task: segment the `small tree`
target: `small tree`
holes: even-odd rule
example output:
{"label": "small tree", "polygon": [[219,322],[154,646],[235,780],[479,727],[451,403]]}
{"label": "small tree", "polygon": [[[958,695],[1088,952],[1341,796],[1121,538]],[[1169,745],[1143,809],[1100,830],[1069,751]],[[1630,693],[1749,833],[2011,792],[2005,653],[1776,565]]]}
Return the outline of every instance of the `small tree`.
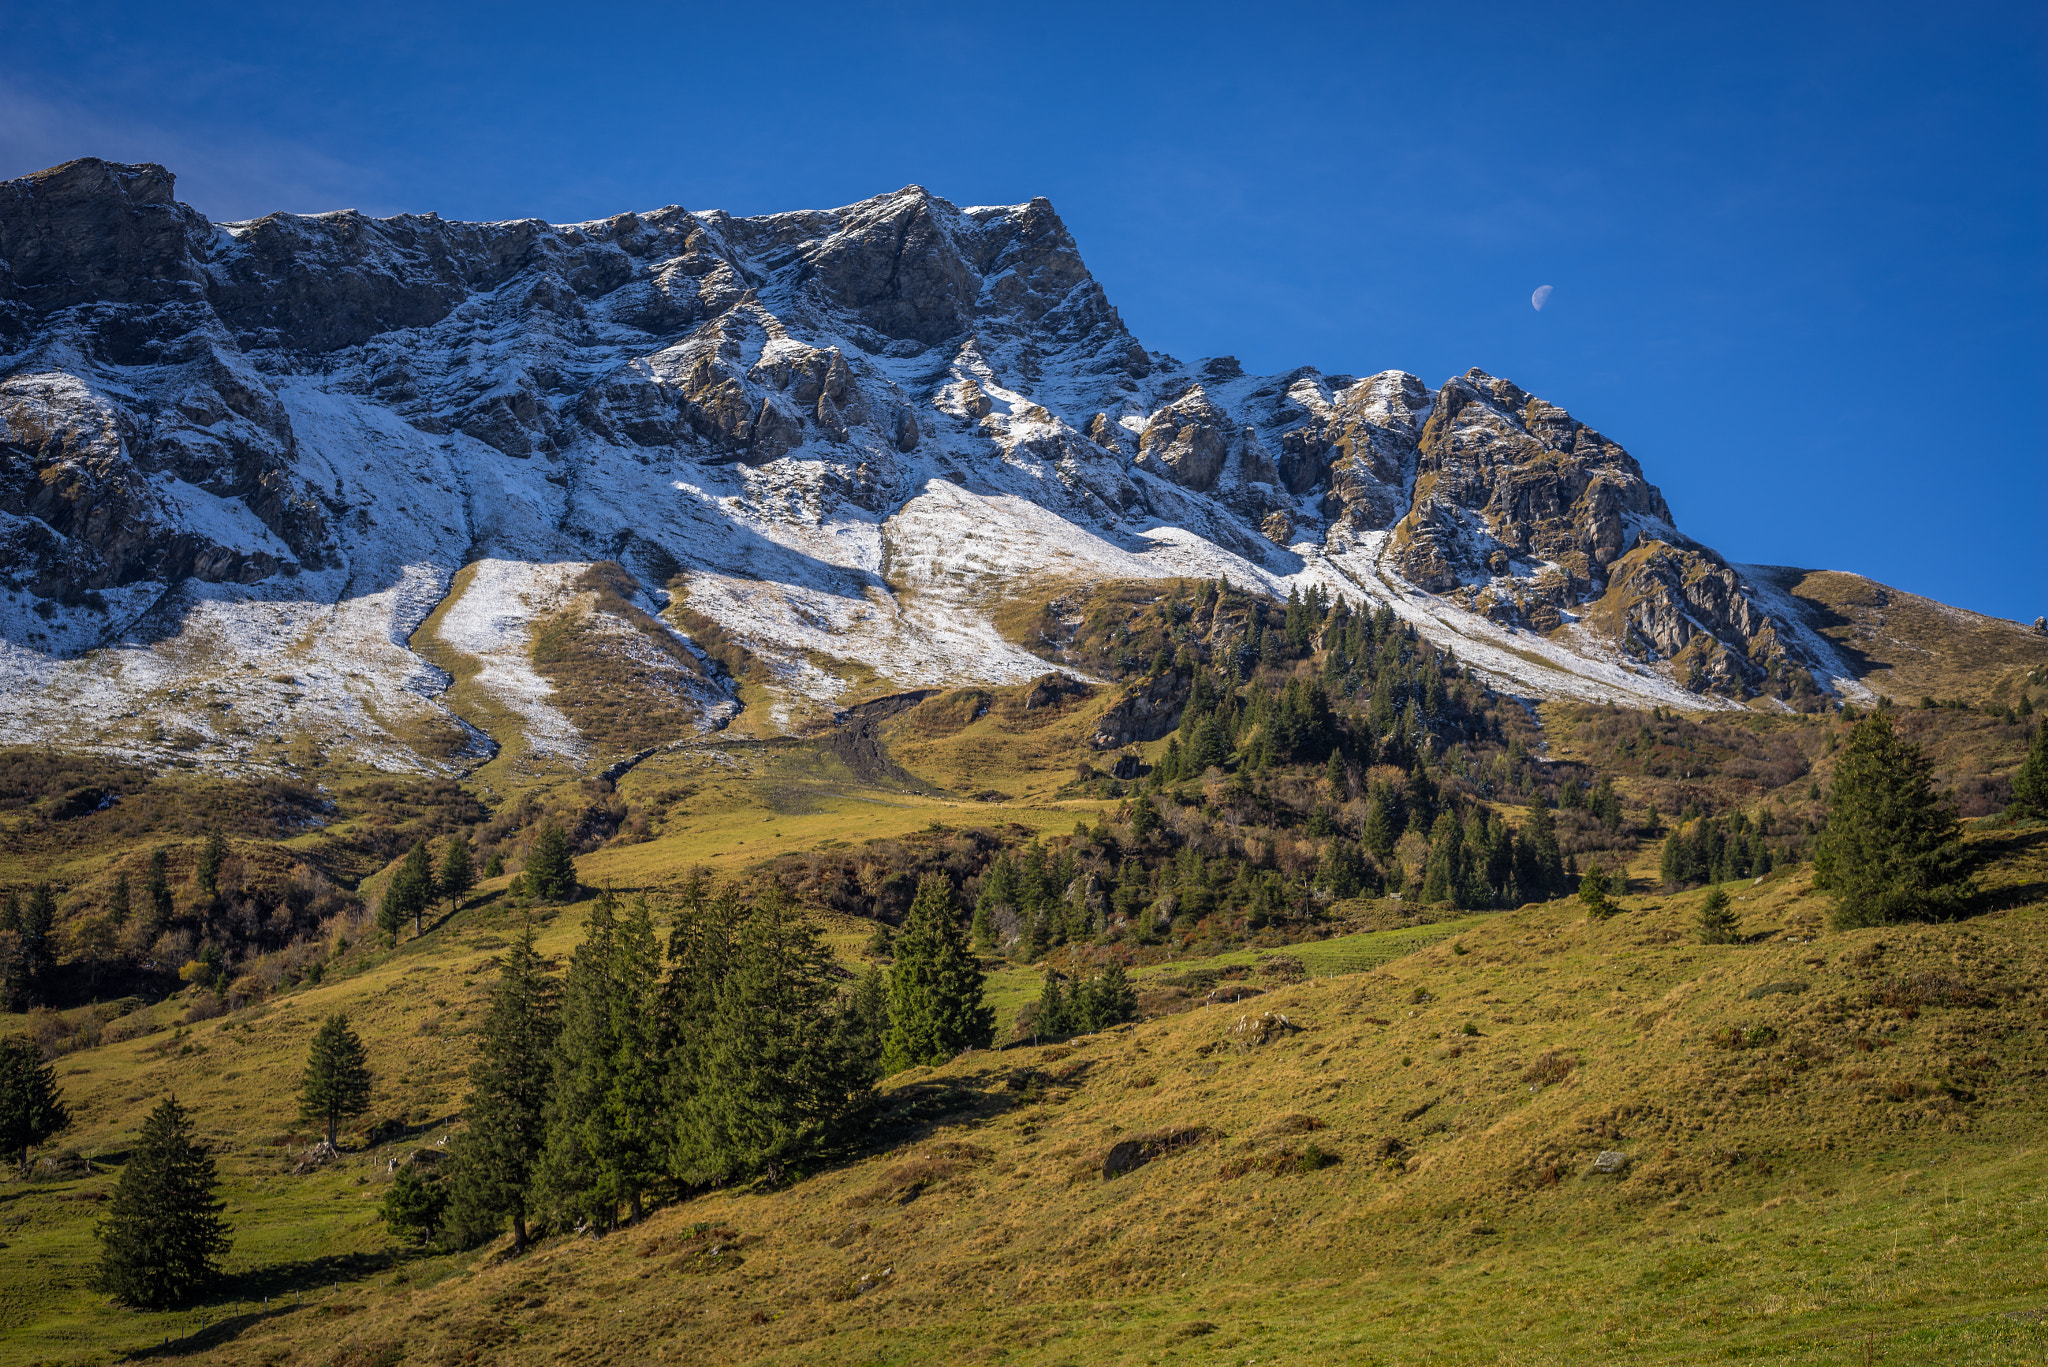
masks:
{"label": "small tree", "polygon": [[108,905],[107,918],[116,929],[125,927],[132,914],[131,884],[127,873],[123,872],[117,875]]}
{"label": "small tree", "polygon": [[440,895],[448,899],[451,912],[459,910],[461,901],[474,887],[477,880],[474,856],[466,839],[459,834],[451,840],[440,867],[437,882]]}
{"label": "small tree", "polygon": [[345,1013],[328,1016],[316,1033],[301,1084],[300,1096],[301,1118],[324,1123],[327,1142],[334,1145],[340,1123],[368,1111],[372,1080],[363,1043],[350,1027]]}
{"label": "small tree", "polygon": [[574,901],[579,887],[578,877],[565,833],[556,824],[548,823],[539,831],[529,852],[524,871],[528,889],[532,895],[543,901],[560,903]]}
{"label": "small tree", "polygon": [[1736,939],[1737,918],[1728,894],[1717,885],[1709,891],[1699,910],[1696,927],[1700,943],[1712,945],[1733,943]]}
{"label": "small tree", "polygon": [[149,901],[149,930],[154,934],[160,934],[168,927],[176,912],[168,878],[166,852],[159,848],[151,851],[146,882],[146,891]]}
{"label": "small tree", "polygon": [[114,1191],[106,1217],[94,1231],[101,1244],[97,1285],[130,1305],[155,1309],[176,1306],[206,1292],[219,1278],[219,1262],[230,1246],[230,1229],[213,1194],[216,1178],[214,1161],[192,1136],[188,1113],[168,1096],[149,1116]]}
{"label": "small tree", "polygon": [[227,852],[227,843],[222,833],[216,829],[209,832],[202,846],[196,867],[195,875],[199,888],[210,897],[219,897],[219,877]]}
{"label": "small tree", "polygon": [[1609,897],[1611,885],[1609,875],[1597,863],[1588,867],[1581,879],[1578,894],[1579,900],[1585,905],[1589,916],[1595,919],[1605,919],[1617,913],[1621,909]]}
{"label": "small tree", "polygon": [[1919,748],[1897,736],[1889,716],[1881,710],[1855,725],[1837,758],[1829,804],[1828,826],[1817,841],[1813,860],[1816,885],[1833,894],[1832,922],[1837,929],[1956,915],[1974,890],[1954,813],[1933,791],[1930,764]]}
{"label": "small tree", "polygon": [[25,1178],[29,1169],[29,1150],[67,1127],[71,1117],[59,1094],[53,1068],[43,1060],[39,1048],[27,1035],[0,1040],[0,1152],[18,1157],[19,1169]]}
{"label": "small tree", "polygon": [[404,919],[414,920],[416,937],[423,932],[423,915],[436,893],[434,873],[426,845],[417,842],[394,871],[379,904],[378,925],[388,944],[396,945]]}
{"label": "small tree", "polygon": [[34,888],[22,913],[19,945],[20,973],[32,999],[47,995],[56,964],[55,921],[57,908],[54,894],[48,883],[39,883]]}
{"label": "small tree", "polygon": [[2048,722],[2035,727],[2027,755],[2012,782],[2012,799],[2007,810],[2010,815],[2040,819],[2048,817]]}
{"label": "small tree", "polygon": [[1061,974],[1048,969],[1043,978],[1041,991],[1032,1020],[1033,1034],[1038,1037],[1059,1038],[1069,1033],[1069,996],[1063,989]]}
{"label": "small tree", "polygon": [[884,1065],[892,1073],[914,1065],[941,1063],[969,1047],[986,1047],[993,1036],[994,1012],[983,1001],[984,975],[963,934],[950,882],[943,874],[925,875],[899,935],[891,975],[890,1013],[891,1027]]}
{"label": "small tree", "polygon": [[430,1244],[440,1234],[449,1206],[449,1194],[445,1184],[433,1173],[408,1163],[399,1168],[379,1207],[379,1212],[387,1228],[394,1236],[419,1246]]}

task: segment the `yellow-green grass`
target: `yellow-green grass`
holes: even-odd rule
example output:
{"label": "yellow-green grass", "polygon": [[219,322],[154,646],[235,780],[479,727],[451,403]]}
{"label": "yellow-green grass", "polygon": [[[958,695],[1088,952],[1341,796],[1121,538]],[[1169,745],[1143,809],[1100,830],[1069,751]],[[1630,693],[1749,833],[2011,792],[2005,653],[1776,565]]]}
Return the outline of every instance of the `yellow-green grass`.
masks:
{"label": "yellow-green grass", "polygon": [[[8,1287],[0,1362],[97,1361],[177,1335],[196,1360],[242,1363],[369,1361],[388,1343],[408,1362],[1151,1362],[1864,1362],[2035,1362],[2048,1348],[2040,1323],[2006,1317],[2048,1307],[2048,1201],[2038,1131],[2048,1059],[2040,984],[2048,980],[2040,831],[1976,832],[1996,858],[1993,889],[2023,902],[1955,925],[1828,933],[1804,872],[1736,889],[1744,945],[1698,947],[1687,933],[1703,893],[1627,899],[1623,916],[1592,923],[1569,901],[1485,917],[1378,969],[1286,985],[1234,1008],[1189,1012],[1063,1046],[980,1054],[890,1080],[888,1099],[925,1098],[927,1113],[781,1191],[715,1193],[655,1212],[642,1227],[602,1239],[555,1239],[520,1261],[482,1254],[398,1260],[371,1215],[397,1144],[348,1158],[340,1170],[290,1178],[267,1141],[293,1126],[290,1086],[314,1021],[349,1009],[380,1071],[375,1115],[442,1121],[457,1102],[489,956],[514,923],[500,901],[464,914],[360,972],[197,1028],[158,1057],[161,1034],[63,1056],[56,1065],[79,1120],[64,1142],[86,1150],[124,1147],[154,1097],[175,1089],[220,1149],[241,1294],[308,1292],[308,1304],[237,1316],[228,1305],[164,1316],[116,1310],[84,1288],[96,1191],[112,1177],[0,1189],[0,1253]],[[1099,1167],[1112,1142],[1177,1127],[1205,1127],[1203,1141],[1108,1182]],[[1271,1008],[1306,1030],[1246,1047],[1234,1027]],[[1954,980],[1986,1004],[1908,1000],[1898,986]],[[582,916],[572,907],[541,928],[545,952],[566,955]],[[1312,1172],[1280,1159],[1312,1141],[1342,1161]],[[1590,1171],[1605,1148],[1633,1157],[1619,1178]],[[1338,940],[1280,950],[1307,962]],[[842,954],[861,927],[832,928]]]}

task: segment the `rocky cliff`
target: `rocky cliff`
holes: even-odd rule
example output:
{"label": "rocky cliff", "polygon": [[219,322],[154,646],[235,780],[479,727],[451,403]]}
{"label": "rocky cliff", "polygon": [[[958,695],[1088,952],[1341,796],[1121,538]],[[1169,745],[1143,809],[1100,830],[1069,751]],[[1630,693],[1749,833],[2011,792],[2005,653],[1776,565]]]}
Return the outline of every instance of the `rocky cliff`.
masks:
{"label": "rocky cliff", "polygon": [[1386,602],[1506,688],[1671,703],[1804,705],[1855,685],[1853,672],[1783,595],[1679,534],[1665,500],[1623,447],[1547,402],[1475,369],[1432,391],[1413,375],[1248,374],[1228,356],[1190,365],[1142,346],[1124,326],[1049,203],[960,208],[915,186],[837,210],[740,218],[672,206],[579,224],[450,222],[429,214],[373,219],[352,211],[215,224],[177,201],[166,169],[83,160],[0,185],[0,684],[9,699],[6,740],[59,731],[143,751],[167,746],[260,763],[289,736],[310,736],[383,764],[442,764],[483,744],[433,657],[484,680],[538,754],[591,759],[531,666],[532,622],[574,608],[573,576],[598,560],[630,569],[631,614],[707,664],[675,693],[678,714],[712,726],[734,713],[734,683],[712,657],[749,659],[773,705],[752,723],[774,730],[825,716],[853,687],[1028,679],[1044,665],[991,626],[992,605],[1073,582],[1220,574],[1279,594],[1311,584]]}

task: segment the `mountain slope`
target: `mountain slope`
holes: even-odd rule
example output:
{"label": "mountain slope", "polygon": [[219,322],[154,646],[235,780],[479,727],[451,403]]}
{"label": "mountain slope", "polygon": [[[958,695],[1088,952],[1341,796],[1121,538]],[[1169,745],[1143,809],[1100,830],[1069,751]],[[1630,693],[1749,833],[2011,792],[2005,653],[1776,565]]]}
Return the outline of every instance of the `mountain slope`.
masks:
{"label": "mountain slope", "polygon": [[[1521,694],[1701,706],[1813,704],[1863,692],[1854,655],[1807,622],[1804,602],[1689,540],[1628,452],[1551,405],[1476,369],[1433,392],[1414,376],[1247,375],[1227,356],[1192,367],[1143,347],[1123,325],[1049,203],[959,208],[914,186],[837,210],[740,218],[673,207],[573,225],[331,213],[214,224],[175,200],[169,171],[86,159],[0,186],[0,741],[58,740],[265,767],[300,747],[384,768],[461,769],[506,746],[525,764],[578,768],[618,759],[618,735],[584,735],[533,656],[543,626],[578,621],[584,663],[614,655],[673,738],[732,722],[765,734],[821,724],[852,698],[893,689],[1027,679],[1045,666],[993,625],[1000,604],[1101,581],[1220,576],[1278,595],[1311,587],[1384,601],[1498,687]],[[606,609],[570,587],[600,562],[617,562]]]}

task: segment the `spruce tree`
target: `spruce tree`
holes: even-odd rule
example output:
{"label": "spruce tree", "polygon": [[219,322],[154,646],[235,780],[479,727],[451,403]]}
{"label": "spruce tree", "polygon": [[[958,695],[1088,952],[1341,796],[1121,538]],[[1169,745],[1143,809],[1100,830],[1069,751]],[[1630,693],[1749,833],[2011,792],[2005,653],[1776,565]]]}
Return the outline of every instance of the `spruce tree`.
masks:
{"label": "spruce tree", "polygon": [[451,913],[460,909],[461,901],[476,886],[477,872],[473,853],[467,839],[458,833],[450,842],[440,866],[436,880],[438,893],[449,901]]}
{"label": "spruce tree", "polygon": [[40,1049],[26,1034],[0,1040],[0,1153],[16,1158],[23,1178],[29,1172],[29,1150],[68,1127],[71,1116],[60,1095],[52,1066],[42,1059]]}
{"label": "spruce tree", "polygon": [[1525,836],[1532,850],[1539,879],[1538,884],[1545,896],[1556,896],[1565,890],[1567,885],[1554,819],[1546,802],[1539,796],[1533,805]]}
{"label": "spruce tree", "polygon": [[1610,886],[1609,874],[1596,862],[1588,867],[1581,879],[1578,894],[1579,899],[1586,908],[1589,916],[1595,919],[1606,919],[1616,914],[1621,908],[1609,898]]}
{"label": "spruce tree", "polygon": [[2007,809],[2009,815],[2025,818],[2048,819],[2048,722],[2035,727],[2027,754],[2012,783],[2012,799]]}
{"label": "spruce tree", "polygon": [[20,961],[19,971],[31,1002],[47,998],[52,986],[56,963],[55,922],[57,909],[55,897],[49,883],[39,883],[34,888],[22,912],[18,952]]}
{"label": "spruce tree", "polygon": [[446,1183],[436,1174],[408,1163],[399,1167],[379,1206],[379,1213],[388,1230],[395,1236],[421,1247],[432,1242],[441,1234],[450,1206],[450,1196]]}
{"label": "spruce tree", "polygon": [[195,871],[195,877],[200,890],[210,898],[216,898],[220,895],[219,875],[227,853],[226,839],[217,828],[208,833],[202,845]]}
{"label": "spruce tree", "polygon": [[1735,942],[1738,919],[1732,908],[1732,902],[1725,890],[1717,886],[1709,891],[1699,910],[1696,927],[1700,943],[1711,945],[1728,944]]}
{"label": "spruce tree", "polygon": [[847,1006],[844,1021],[848,1036],[847,1047],[850,1064],[856,1069],[864,1088],[880,1077],[882,1057],[888,1034],[888,974],[878,965],[871,965],[862,976]]}
{"label": "spruce tree", "polygon": [[0,901],[0,931],[18,933],[21,927],[21,908],[18,893],[11,886]]}
{"label": "spruce tree", "polygon": [[166,852],[159,847],[151,852],[146,883],[150,919],[148,928],[153,936],[165,931],[174,917],[175,909],[168,877]]}
{"label": "spruce tree", "polygon": [[610,1006],[614,1060],[605,1102],[616,1148],[613,1160],[613,1183],[629,1207],[628,1221],[640,1219],[645,1195],[660,1179],[665,1147],[663,1106],[666,1021],[663,1012],[662,955],[647,899],[637,895],[629,903],[614,940],[613,991]]}
{"label": "spruce tree", "polygon": [[414,920],[416,938],[423,932],[423,913],[434,899],[436,891],[433,867],[425,843],[415,844],[393,872],[379,904],[378,925],[388,944],[396,945],[404,919]]}
{"label": "spruce tree", "polygon": [[231,1229],[213,1195],[216,1178],[214,1161],[192,1135],[188,1113],[169,1096],[150,1114],[117,1183],[105,1218],[94,1230],[101,1245],[97,1285],[127,1304],[150,1309],[171,1308],[204,1294],[219,1280],[219,1263],[229,1249]]}
{"label": "spruce tree", "polygon": [[110,922],[116,929],[124,927],[132,916],[132,898],[130,880],[126,871],[117,875],[109,901],[107,914]]}
{"label": "spruce tree", "polygon": [[1034,1036],[1058,1039],[1069,1033],[1069,998],[1062,985],[1062,975],[1049,969],[1045,972],[1032,1023]]}
{"label": "spruce tree", "polygon": [[1088,1016],[1085,1027],[1090,1030],[1102,1030],[1137,1018],[1137,995],[1121,963],[1111,960],[1102,973],[1088,983]]}
{"label": "spruce tree", "polygon": [[537,833],[523,869],[529,890],[540,901],[562,903],[575,901],[579,888],[578,877],[565,833],[556,824],[548,823]]}
{"label": "spruce tree", "polygon": [[686,1181],[729,1181],[762,1174],[773,1180],[840,1134],[849,1116],[865,1101],[870,1074],[848,1044],[848,1032],[834,979],[837,967],[821,935],[778,884],[771,884],[758,896],[732,943],[728,969],[717,987],[710,1034],[698,1054],[679,1146],[692,1165]]}
{"label": "spruce tree", "polygon": [[533,1208],[534,1174],[546,1136],[546,1109],[553,1078],[553,1048],[559,1016],[555,983],[544,973],[530,922],[500,964],[499,977],[478,1036],[478,1056],[469,1069],[470,1091],[465,1106],[470,1124],[455,1143],[451,1222],[459,1243],[472,1244],[494,1235],[506,1220],[511,1221],[514,1253],[523,1252],[528,1241],[527,1219]]}
{"label": "spruce tree", "polygon": [[1814,854],[1815,883],[1834,896],[1831,919],[1836,928],[1881,925],[1911,919],[1952,917],[1974,891],[1954,812],[1933,791],[1929,762],[1919,748],[1900,738],[1883,710],[1857,723],[1837,757],[1829,803],[1828,826],[1819,837]]}
{"label": "spruce tree", "polygon": [[334,1145],[341,1122],[365,1113],[369,1108],[372,1080],[363,1043],[350,1027],[345,1012],[328,1016],[316,1032],[302,1078],[299,1097],[301,1118],[324,1124],[327,1144]]}
{"label": "spruce tree", "polygon": [[993,1035],[994,1011],[983,1002],[984,977],[960,930],[950,882],[941,874],[927,874],[904,921],[891,974],[891,1032],[885,1052],[885,1067],[892,1073],[917,1064],[938,1064],[969,1048],[987,1047]]}
{"label": "spruce tree", "polygon": [[540,1162],[540,1186],[551,1212],[569,1222],[587,1222],[602,1230],[615,1223],[622,1190],[616,1178],[620,1146],[609,1101],[619,1053],[613,1008],[618,963],[616,903],[607,890],[595,900],[582,942],[572,956],[562,987],[560,1025],[551,1056],[552,1082],[546,1110],[546,1138]]}

